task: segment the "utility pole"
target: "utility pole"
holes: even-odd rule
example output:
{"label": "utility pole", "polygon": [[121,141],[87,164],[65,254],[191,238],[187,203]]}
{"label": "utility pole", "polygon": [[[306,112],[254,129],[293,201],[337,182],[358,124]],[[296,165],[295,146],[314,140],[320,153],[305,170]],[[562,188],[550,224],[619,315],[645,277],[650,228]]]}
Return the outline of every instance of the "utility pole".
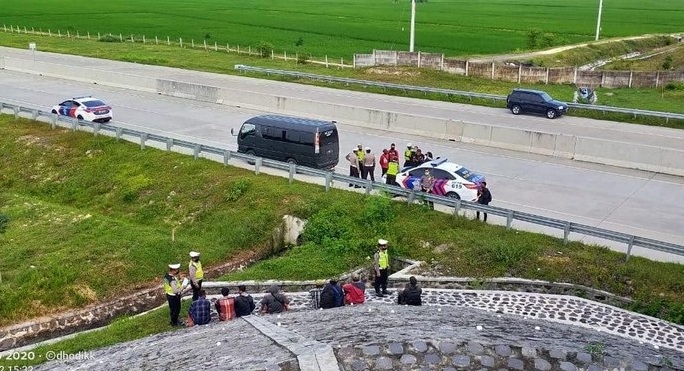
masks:
{"label": "utility pole", "polygon": [[410,43],[409,52],[414,52],[415,32],[415,20],[416,4],[415,0],[411,0],[411,6],[410,37]]}
{"label": "utility pole", "polygon": [[600,28],[601,21],[602,7],[603,0],[599,0],[599,4],[598,15],[597,25],[596,32],[595,41],[597,41],[599,40]]}

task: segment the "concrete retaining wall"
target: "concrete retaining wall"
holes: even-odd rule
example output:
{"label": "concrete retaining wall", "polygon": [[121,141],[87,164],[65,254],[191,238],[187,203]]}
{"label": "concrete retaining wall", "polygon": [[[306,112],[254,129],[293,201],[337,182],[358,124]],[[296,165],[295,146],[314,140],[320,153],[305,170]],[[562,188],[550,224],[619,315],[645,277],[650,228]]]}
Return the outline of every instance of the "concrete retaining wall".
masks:
{"label": "concrete retaining wall", "polygon": [[[30,63],[19,59],[3,58],[4,69],[90,82],[105,85],[122,87],[209,102],[318,118],[334,117],[339,123],[468,143],[623,167],[684,176],[684,151],[680,150],[536,131],[486,124],[415,115],[299,98],[258,93],[163,79],[156,79],[115,72],[103,71],[74,66],[60,65],[40,62]],[[602,72],[578,71],[577,79],[588,85],[596,86],[606,78]],[[466,64],[465,67],[477,75],[492,75],[492,64]],[[382,57],[386,64],[396,63],[398,53],[394,51],[382,53],[376,50],[375,59]],[[493,73],[510,74],[519,73],[518,67],[494,68]],[[643,84],[642,79],[631,74],[632,85]],[[549,70],[549,79],[560,80],[560,75],[552,75]],[[618,79],[629,80],[630,76],[622,74]],[[534,70],[536,78],[540,78],[541,70]],[[660,79],[660,74],[654,73],[653,79]],[[461,68],[457,63],[450,68]]]}

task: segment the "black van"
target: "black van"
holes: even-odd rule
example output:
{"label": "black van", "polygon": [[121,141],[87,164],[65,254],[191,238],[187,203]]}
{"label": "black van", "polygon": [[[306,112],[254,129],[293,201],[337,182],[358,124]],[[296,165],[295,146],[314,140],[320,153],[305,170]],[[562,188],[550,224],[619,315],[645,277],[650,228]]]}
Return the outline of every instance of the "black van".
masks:
{"label": "black van", "polygon": [[277,115],[263,115],[251,118],[244,122],[237,136],[238,152],[319,169],[332,169],[339,163],[339,141],[337,129],[335,123],[326,121]]}

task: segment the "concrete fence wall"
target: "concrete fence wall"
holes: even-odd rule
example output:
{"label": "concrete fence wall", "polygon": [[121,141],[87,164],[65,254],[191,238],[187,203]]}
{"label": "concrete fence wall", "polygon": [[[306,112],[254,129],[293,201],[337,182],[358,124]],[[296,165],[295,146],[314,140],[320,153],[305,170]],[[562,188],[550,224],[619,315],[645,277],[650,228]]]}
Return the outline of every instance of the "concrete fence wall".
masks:
{"label": "concrete fence wall", "polygon": [[559,67],[555,68],[535,67],[526,67],[488,62],[474,62],[444,57],[443,54],[399,51],[388,51],[374,50],[372,54],[355,54],[355,67],[385,66],[407,66],[429,68],[445,71],[451,73],[482,78],[523,83],[557,83],[566,84],[570,83],[582,86],[614,88],[625,87],[635,87],[639,88],[658,87],[674,81],[684,81],[684,71],[587,71],[579,70],[575,67]]}
{"label": "concrete fence wall", "polygon": [[[122,73],[97,70],[82,67],[44,63],[27,63],[20,59],[4,58],[4,65],[6,69],[146,91],[203,101],[322,119],[333,117],[340,123],[363,127],[468,143],[564,158],[676,175],[684,176],[684,151],[680,150],[597,139],[586,137],[525,130],[510,127],[402,113],[287,96],[280,96],[184,82],[130,75]],[[495,72],[490,64],[471,65],[466,62],[466,69],[474,68],[485,74]],[[602,74],[598,72],[591,78],[600,82]],[[505,71],[512,73],[521,69],[516,67]]]}

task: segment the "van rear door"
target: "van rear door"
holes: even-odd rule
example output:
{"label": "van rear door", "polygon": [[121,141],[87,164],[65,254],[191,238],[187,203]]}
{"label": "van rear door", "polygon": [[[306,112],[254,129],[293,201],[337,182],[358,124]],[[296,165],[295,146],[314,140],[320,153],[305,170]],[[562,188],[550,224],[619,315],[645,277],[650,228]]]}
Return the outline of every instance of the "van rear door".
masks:
{"label": "van rear door", "polygon": [[339,139],[337,129],[335,126],[319,129],[314,145],[314,151],[318,150],[317,163],[319,168],[333,168],[339,163]]}

